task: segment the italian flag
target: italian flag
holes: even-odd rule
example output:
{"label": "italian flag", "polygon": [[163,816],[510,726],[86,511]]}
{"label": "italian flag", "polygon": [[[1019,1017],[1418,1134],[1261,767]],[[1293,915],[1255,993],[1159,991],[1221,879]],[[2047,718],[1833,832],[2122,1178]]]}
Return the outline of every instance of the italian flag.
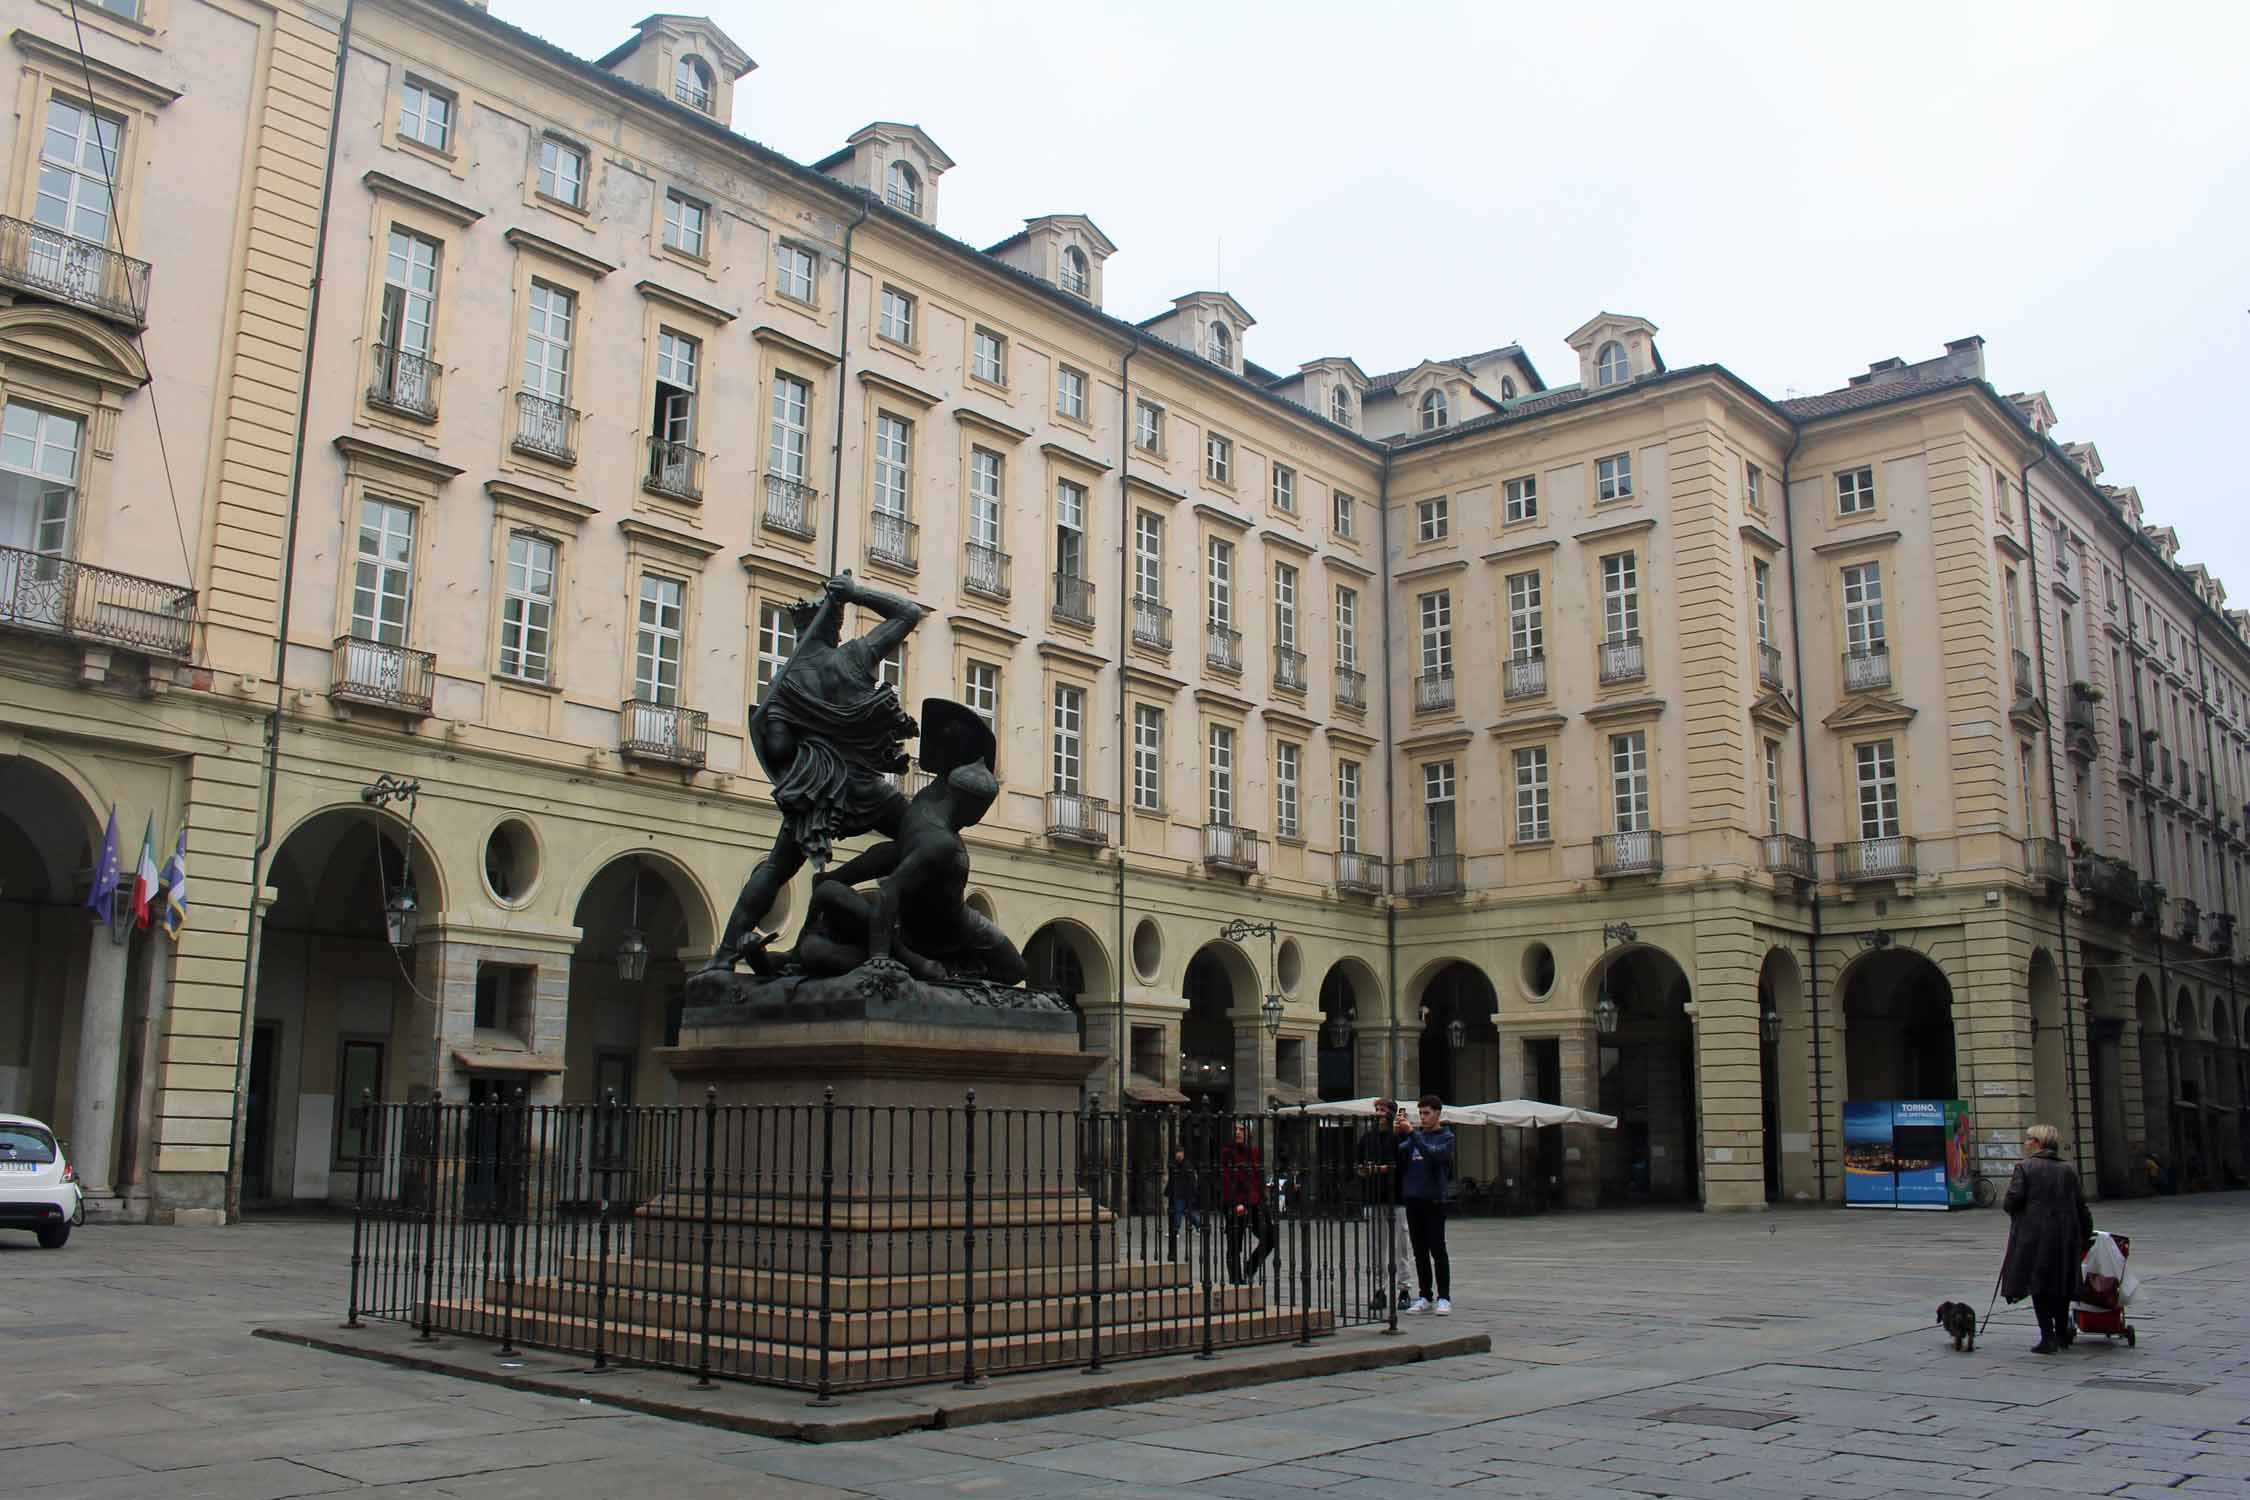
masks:
{"label": "italian flag", "polygon": [[153,816],[144,829],[144,840],[133,882],[131,900],[136,927],[144,930],[150,925],[150,903],[155,898],[159,874],[153,843]]}

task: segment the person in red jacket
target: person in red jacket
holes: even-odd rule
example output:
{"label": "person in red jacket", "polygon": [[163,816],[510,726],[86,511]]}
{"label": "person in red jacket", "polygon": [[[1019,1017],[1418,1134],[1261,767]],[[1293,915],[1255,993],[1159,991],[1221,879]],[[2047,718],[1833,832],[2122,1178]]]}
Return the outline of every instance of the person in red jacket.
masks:
{"label": "person in red jacket", "polygon": [[[1229,1276],[1235,1286],[1254,1281],[1275,1247],[1276,1233],[1266,1206],[1261,1149],[1252,1139],[1248,1122],[1236,1122],[1232,1141],[1220,1149],[1220,1195],[1225,1221]],[[1256,1243],[1246,1264],[1242,1257],[1245,1235],[1254,1237]]]}

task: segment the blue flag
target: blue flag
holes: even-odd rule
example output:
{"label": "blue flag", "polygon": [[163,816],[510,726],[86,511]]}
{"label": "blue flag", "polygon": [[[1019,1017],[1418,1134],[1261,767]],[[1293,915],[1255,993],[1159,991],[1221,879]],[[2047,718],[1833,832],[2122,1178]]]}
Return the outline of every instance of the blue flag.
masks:
{"label": "blue flag", "polygon": [[164,908],[159,920],[165,932],[176,940],[187,915],[188,875],[185,851],[185,824],[180,829],[175,850],[163,867]]}
{"label": "blue flag", "polygon": [[101,849],[98,853],[93,873],[92,887],[86,906],[101,921],[110,921],[114,913],[114,898],[121,885],[121,857],[116,828],[116,810],[114,804],[109,812]]}

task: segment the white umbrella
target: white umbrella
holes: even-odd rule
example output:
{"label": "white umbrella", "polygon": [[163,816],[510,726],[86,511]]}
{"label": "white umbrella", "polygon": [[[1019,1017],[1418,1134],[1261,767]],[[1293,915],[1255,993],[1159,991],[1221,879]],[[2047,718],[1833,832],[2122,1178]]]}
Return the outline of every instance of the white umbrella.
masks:
{"label": "white umbrella", "polygon": [[1509,1099],[1462,1107],[1447,1112],[1449,1118],[1454,1112],[1473,1117],[1476,1122],[1511,1127],[1534,1128],[1576,1123],[1603,1129],[1616,1129],[1619,1122],[1615,1116],[1580,1108],[1526,1099]]}
{"label": "white umbrella", "polygon": [[[1376,1100],[1373,1096],[1345,1101],[1331,1101],[1296,1107],[1299,1113],[1317,1116],[1348,1116],[1373,1117]],[[1492,1119],[1471,1108],[1445,1105],[1441,1110],[1441,1123],[1453,1125],[1481,1125],[1509,1123]],[[1403,1101],[1408,1109],[1412,1109],[1412,1101]]]}

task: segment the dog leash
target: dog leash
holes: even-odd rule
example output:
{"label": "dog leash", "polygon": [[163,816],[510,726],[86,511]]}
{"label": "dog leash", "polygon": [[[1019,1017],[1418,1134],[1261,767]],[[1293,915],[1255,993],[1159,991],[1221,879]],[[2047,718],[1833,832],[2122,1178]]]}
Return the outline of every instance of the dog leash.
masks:
{"label": "dog leash", "polygon": [[1985,1331],[1998,1299],[2001,1285],[2004,1279],[2008,1260],[2011,1254],[2018,1222],[2011,1218],[2009,1234],[2004,1250],[2000,1272],[1996,1275],[1996,1279],[1992,1297],[1988,1304],[1988,1309],[1978,1329],[1980,1335]]}

